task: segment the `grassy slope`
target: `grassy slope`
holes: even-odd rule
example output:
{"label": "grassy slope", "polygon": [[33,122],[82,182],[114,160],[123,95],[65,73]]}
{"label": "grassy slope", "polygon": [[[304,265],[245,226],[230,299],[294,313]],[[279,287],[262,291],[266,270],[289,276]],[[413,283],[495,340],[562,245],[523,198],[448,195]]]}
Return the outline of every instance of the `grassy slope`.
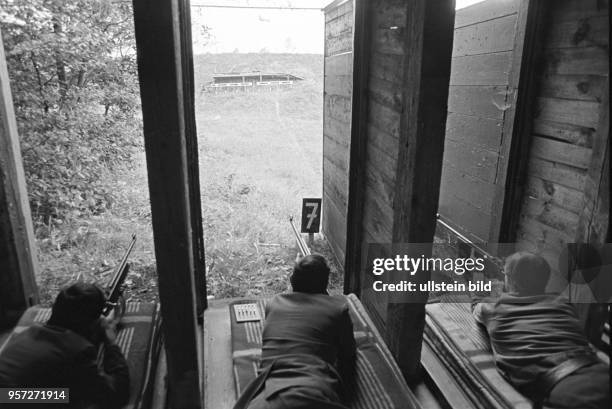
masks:
{"label": "grassy slope", "polygon": [[[209,292],[219,297],[251,295],[268,295],[287,289],[287,278],[296,254],[294,240],[288,221],[290,213],[299,216],[302,197],[320,197],[322,178],[322,55],[258,54],[211,54],[195,56],[196,106],[199,135],[203,210],[204,215],[209,285]],[[251,70],[286,72],[305,78],[292,87],[281,89],[257,89],[249,92],[237,91],[215,94],[203,90],[203,85],[210,80],[213,72],[246,71]],[[320,240],[315,243],[315,250],[325,253],[329,252],[324,242]],[[336,276],[332,281],[338,288],[338,280]]]}
{"label": "grassy slope", "polygon": [[[213,54],[195,56],[196,96],[196,113],[198,123],[202,196],[209,293],[217,297],[270,294],[287,289],[287,277],[296,254],[294,241],[287,219],[289,214],[299,215],[302,197],[321,195],[322,125],[322,55],[263,54]],[[39,258],[42,269],[38,279],[42,301],[48,304],[62,286],[83,274],[86,278],[103,282],[108,279],[112,268],[119,260],[132,232],[138,233],[138,243],[131,259],[133,266],[127,281],[128,297],[140,300],[155,299],[157,294],[146,168],[144,154],[134,157],[133,168],[107,178],[117,189],[119,199],[111,211],[101,216],[82,219],[68,226],[48,226],[51,238],[39,242]],[[211,79],[213,72],[253,70],[288,72],[306,79],[293,87],[276,91],[263,90],[247,93],[210,94],[202,91],[202,86]],[[326,244],[317,239],[314,250],[329,254]],[[339,278],[333,277],[331,282],[339,289]]]}

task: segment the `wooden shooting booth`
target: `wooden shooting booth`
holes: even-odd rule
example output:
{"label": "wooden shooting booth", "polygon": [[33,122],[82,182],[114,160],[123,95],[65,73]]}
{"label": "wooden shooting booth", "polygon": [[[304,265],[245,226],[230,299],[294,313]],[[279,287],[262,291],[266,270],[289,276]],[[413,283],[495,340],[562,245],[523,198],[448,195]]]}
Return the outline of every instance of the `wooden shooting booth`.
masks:
{"label": "wooden shooting booth", "polygon": [[[429,408],[456,407],[497,408],[532,407],[508,386],[487,383],[484,377],[496,374],[473,366],[445,333],[452,325],[470,329],[471,321],[450,320],[440,327],[430,307],[423,304],[395,304],[366,292],[365,250],[368,243],[412,242],[427,243],[453,235],[466,242],[516,242],[518,248],[539,252],[552,262],[566,242],[609,242],[609,4],[607,0],[487,0],[456,13],[453,0],[336,0],[325,9],[323,232],[345,270],[345,293],[357,294],[409,385],[407,406]],[[167,401],[163,407],[229,409],[235,400],[228,306],[231,300],[206,301],[205,267],[197,152],[189,0],[133,0],[146,151],[167,371]],[[4,56],[0,72],[1,108],[0,159],[0,302],[2,318],[14,317],[37,301],[33,237]],[[165,396],[165,381],[155,393]]]}

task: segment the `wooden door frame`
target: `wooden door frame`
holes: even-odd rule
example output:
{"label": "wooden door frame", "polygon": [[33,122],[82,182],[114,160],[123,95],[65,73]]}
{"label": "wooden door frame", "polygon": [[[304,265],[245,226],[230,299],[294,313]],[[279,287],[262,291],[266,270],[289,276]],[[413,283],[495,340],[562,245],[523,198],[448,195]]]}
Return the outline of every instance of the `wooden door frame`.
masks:
{"label": "wooden door frame", "polygon": [[10,86],[10,81],[2,37],[0,32],[0,252],[1,256],[0,263],[0,299],[0,324],[8,326],[14,325],[24,310],[39,301],[36,279],[38,267],[34,232],[20,148],[18,130]]}
{"label": "wooden door frame", "polygon": [[201,289],[204,265],[197,155],[197,138],[194,103],[191,31],[188,0],[133,0],[139,77],[152,218],[164,340],[167,358],[169,405],[175,409],[200,408],[203,404],[203,352],[201,346],[201,329],[197,321],[205,304],[205,294]]}

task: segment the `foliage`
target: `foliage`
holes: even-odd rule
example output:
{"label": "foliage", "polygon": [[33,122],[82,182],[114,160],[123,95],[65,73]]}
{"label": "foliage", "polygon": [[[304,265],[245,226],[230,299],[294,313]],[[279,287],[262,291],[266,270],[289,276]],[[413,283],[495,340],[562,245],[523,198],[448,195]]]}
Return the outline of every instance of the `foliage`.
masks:
{"label": "foliage", "polygon": [[83,215],[99,214],[112,206],[114,194],[109,175],[119,166],[129,163],[134,149],[141,141],[141,132],[133,23],[131,3],[106,0],[0,0],[0,18],[21,142],[23,158],[32,210],[36,221],[47,224],[52,220],[60,223]]}

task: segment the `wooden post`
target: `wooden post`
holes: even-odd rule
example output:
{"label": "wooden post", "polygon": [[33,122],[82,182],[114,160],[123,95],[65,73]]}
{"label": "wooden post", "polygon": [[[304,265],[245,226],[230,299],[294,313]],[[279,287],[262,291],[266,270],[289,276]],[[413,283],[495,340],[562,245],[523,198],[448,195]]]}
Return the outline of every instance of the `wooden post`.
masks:
{"label": "wooden post", "polygon": [[185,117],[187,160],[189,191],[189,197],[191,218],[193,254],[195,263],[193,272],[196,286],[196,298],[198,315],[200,319],[207,305],[207,292],[205,272],[205,257],[201,201],[201,196],[199,174],[199,159],[198,138],[195,115],[195,83],[194,79],[190,8],[189,1],[179,1],[179,9],[181,34],[181,49],[183,84],[183,89],[185,101]]}
{"label": "wooden post", "polygon": [[585,182],[584,209],[580,215],[576,237],[576,243],[592,243],[601,245],[609,241],[610,233],[610,167],[609,114],[609,80],[607,80],[605,86],[599,112],[599,121],[594,137],[591,161]]}
{"label": "wooden post", "polygon": [[352,293],[361,294],[360,276],[361,272],[361,257],[363,230],[361,221],[363,217],[363,201],[365,182],[364,162],[366,158],[367,136],[368,101],[368,91],[370,48],[370,34],[369,9],[370,1],[355,0],[354,4],[353,49],[353,78],[349,172],[347,211],[347,225],[344,273],[344,294]]}
{"label": "wooden post", "polygon": [[[454,27],[455,5],[453,0],[415,0],[404,5],[407,9],[403,36],[404,73],[402,94],[403,112],[400,118],[400,129],[393,212],[392,243],[432,243],[435,230],[441,177]],[[419,375],[421,347],[425,320],[425,299],[422,303],[390,303],[387,308],[386,341],[407,380],[415,380]],[[428,274],[419,271],[419,278],[427,282]]]}
{"label": "wooden post", "polygon": [[186,87],[185,73],[189,71],[184,65],[189,63],[189,57],[185,55],[185,34],[182,25],[190,23],[184,12],[189,6],[188,2],[177,0],[134,0],[135,31],[138,55],[138,67],[142,105],[152,218],[164,337],[167,359],[169,387],[169,406],[174,409],[201,408],[203,400],[201,386],[202,361],[196,309],[195,276],[194,232],[189,171],[189,133],[195,129],[192,100]]}
{"label": "wooden post", "polygon": [[510,106],[504,113],[503,143],[500,153],[501,158],[497,178],[504,181],[504,187],[496,192],[489,238],[491,243],[510,243],[515,241],[527,175],[527,167],[531,143],[531,134],[537,89],[538,69],[541,63],[542,35],[544,26],[543,19],[545,2],[530,0],[520,0],[517,19],[517,32],[515,38],[509,79],[510,97],[506,104]]}
{"label": "wooden post", "polygon": [[9,78],[2,39],[0,33],[0,325],[12,325],[19,317],[21,312],[31,305],[38,303],[38,295],[35,278],[37,268],[36,251],[33,228],[19,143],[18,131],[14,111]]}

